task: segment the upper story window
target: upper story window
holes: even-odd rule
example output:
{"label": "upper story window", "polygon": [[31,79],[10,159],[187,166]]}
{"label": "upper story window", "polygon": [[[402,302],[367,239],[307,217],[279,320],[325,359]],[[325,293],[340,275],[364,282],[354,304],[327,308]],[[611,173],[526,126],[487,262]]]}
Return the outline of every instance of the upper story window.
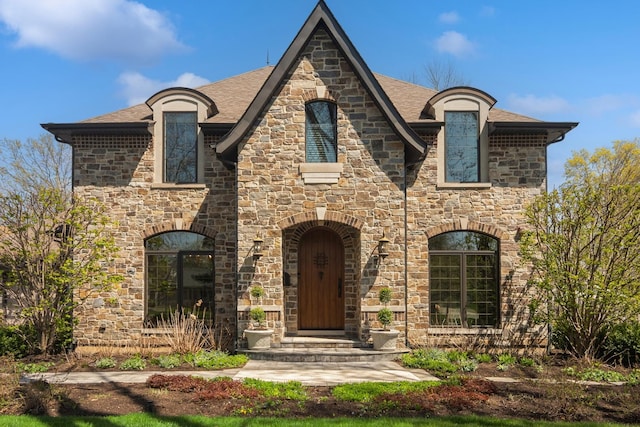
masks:
{"label": "upper story window", "polygon": [[210,98],[196,90],[185,88],[171,88],[160,91],[148,99],[146,103],[152,111],[154,143],[153,148],[153,188],[173,189],[188,188],[199,188],[204,187],[204,159],[203,150],[205,150],[204,137],[198,125],[217,113],[217,107]]}
{"label": "upper story window", "polygon": [[439,92],[428,101],[423,110],[423,114],[438,121],[444,122],[444,130],[438,133],[437,142],[437,182],[438,188],[463,188],[467,187],[480,188],[490,187],[489,170],[489,128],[488,124],[489,112],[497,100],[484,92],[470,87],[454,87]]}
{"label": "upper story window", "polygon": [[480,181],[480,158],[478,112],[474,111],[445,111],[444,115],[445,121],[445,181],[457,183],[471,183]]}
{"label": "upper story window", "polygon": [[333,163],[337,162],[337,108],[335,103],[324,101],[315,101],[306,104],[305,110],[306,116],[306,163]]}
{"label": "upper story window", "polygon": [[197,182],[197,167],[198,163],[197,148],[198,144],[197,125],[197,116],[196,112],[164,112],[164,177],[163,182],[170,183],[193,183]]}

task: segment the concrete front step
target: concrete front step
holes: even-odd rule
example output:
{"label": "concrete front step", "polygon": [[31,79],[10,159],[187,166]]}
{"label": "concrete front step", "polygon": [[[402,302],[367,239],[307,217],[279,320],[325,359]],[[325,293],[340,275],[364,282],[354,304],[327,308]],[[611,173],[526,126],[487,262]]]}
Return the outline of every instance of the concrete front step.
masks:
{"label": "concrete front step", "polygon": [[266,350],[252,350],[242,349],[237,352],[245,354],[254,360],[263,360],[287,362],[365,362],[390,361],[398,358],[409,350],[383,351],[378,351],[371,349],[360,348],[344,349],[301,348],[273,348]]}
{"label": "concrete front step", "polygon": [[409,350],[379,351],[373,350],[372,347],[362,342],[341,337],[285,337],[280,344],[280,347],[274,347],[264,350],[250,350],[242,349],[238,352],[248,355],[251,359],[287,362],[365,362],[388,361],[397,359]]}
{"label": "concrete front step", "polygon": [[341,348],[345,349],[354,348],[362,348],[367,347],[367,344],[357,340],[353,340],[342,337],[286,337],[281,340],[280,347],[283,348],[317,348],[322,349]]}

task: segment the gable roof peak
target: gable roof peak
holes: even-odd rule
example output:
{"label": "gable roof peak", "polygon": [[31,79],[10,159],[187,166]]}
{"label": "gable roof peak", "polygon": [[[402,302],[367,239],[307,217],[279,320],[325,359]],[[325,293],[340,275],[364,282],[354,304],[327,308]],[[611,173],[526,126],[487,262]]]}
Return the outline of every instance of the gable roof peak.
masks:
{"label": "gable roof peak", "polygon": [[393,130],[405,143],[408,158],[414,160],[423,157],[426,151],[426,144],[409,126],[401,116],[330,10],[324,0],[319,0],[317,4],[249,106],[240,119],[227,135],[216,145],[216,151],[219,157],[228,160],[234,160],[237,155],[237,146],[250,130],[259,115],[263,113],[268,103],[299,58],[299,56],[319,27],[325,30],[341,52],[372,98],[388,121]]}

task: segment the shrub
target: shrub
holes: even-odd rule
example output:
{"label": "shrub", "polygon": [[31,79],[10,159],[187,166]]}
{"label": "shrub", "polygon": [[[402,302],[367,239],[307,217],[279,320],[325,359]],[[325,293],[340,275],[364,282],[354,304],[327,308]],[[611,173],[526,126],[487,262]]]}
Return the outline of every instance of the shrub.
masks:
{"label": "shrub", "polygon": [[498,362],[497,369],[501,371],[505,371],[508,370],[511,366],[515,364],[517,360],[516,359],[513,355],[505,353],[498,356]]}
{"label": "shrub", "polygon": [[145,369],[146,365],[146,360],[139,355],[135,355],[123,361],[120,365],[120,370],[141,370]]}
{"label": "shrub", "polygon": [[49,368],[55,364],[51,362],[42,362],[40,363],[18,363],[17,366],[20,371],[27,373],[40,373],[47,372]]}
{"label": "shrub", "polygon": [[255,307],[251,309],[249,314],[251,319],[259,326],[262,327],[265,325],[266,319],[266,314],[263,308],[259,307]]}
{"label": "shrub", "polygon": [[407,367],[424,369],[432,373],[437,376],[447,377],[452,374],[458,371],[459,367],[448,359],[446,352],[438,349],[418,349],[411,353],[406,354],[402,356],[402,363]]}
{"label": "shrub", "polygon": [[247,363],[248,357],[245,355],[240,354],[236,355],[230,355],[221,351],[200,351],[194,354],[188,354],[184,356],[185,362],[193,366],[208,369],[224,369],[240,367]]}
{"label": "shrub", "polygon": [[16,358],[21,358],[33,353],[32,349],[37,348],[37,335],[34,329],[26,325],[21,325],[19,326],[6,326],[0,327],[0,356],[12,355]]}
{"label": "shrub", "polygon": [[610,330],[602,346],[603,351],[600,357],[607,360],[614,360],[627,366],[634,366],[640,362],[640,322],[634,320],[613,326]]}
{"label": "shrub", "polygon": [[265,292],[263,287],[259,286],[253,286],[250,291],[250,295],[257,301],[258,301],[264,296]]}
{"label": "shrub", "polygon": [[483,354],[478,354],[474,355],[474,359],[478,361],[480,363],[491,363],[492,361],[493,360],[491,355],[490,354],[482,353]]}
{"label": "shrub", "polygon": [[377,313],[377,317],[378,321],[382,324],[385,330],[387,330],[389,325],[390,325],[393,320],[393,312],[388,308],[383,308]]}
{"label": "shrub", "polygon": [[177,354],[171,354],[167,355],[160,355],[151,361],[153,363],[164,369],[169,369],[179,367],[182,363],[182,357]]}
{"label": "shrub", "polygon": [[104,369],[111,368],[115,367],[117,364],[116,360],[111,357],[104,357],[99,359],[95,362],[95,366],[100,369]]}
{"label": "shrub", "polygon": [[519,365],[520,365],[524,367],[533,367],[536,365],[536,361],[532,358],[526,357],[523,357],[518,360]]}

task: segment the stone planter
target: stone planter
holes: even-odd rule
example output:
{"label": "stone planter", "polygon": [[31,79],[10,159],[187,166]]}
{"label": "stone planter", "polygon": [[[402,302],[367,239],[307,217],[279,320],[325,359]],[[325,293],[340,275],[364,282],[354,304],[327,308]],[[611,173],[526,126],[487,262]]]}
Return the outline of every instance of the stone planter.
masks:
{"label": "stone planter", "polygon": [[267,349],[271,348],[271,335],[273,334],[273,330],[267,329],[248,329],[243,331],[248,343],[248,350],[256,350]]}
{"label": "stone planter", "polygon": [[371,330],[370,332],[373,342],[373,349],[382,351],[389,350],[396,350],[397,340],[400,331],[394,330]]}

